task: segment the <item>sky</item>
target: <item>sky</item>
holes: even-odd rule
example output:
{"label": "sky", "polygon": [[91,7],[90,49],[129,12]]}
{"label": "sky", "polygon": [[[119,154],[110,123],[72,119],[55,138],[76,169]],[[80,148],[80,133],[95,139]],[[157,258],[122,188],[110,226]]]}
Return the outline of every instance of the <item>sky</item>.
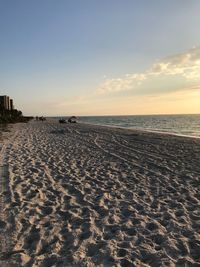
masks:
{"label": "sky", "polygon": [[0,95],[8,95],[14,99],[15,107],[22,111],[24,115],[66,116],[75,115],[124,115],[147,114],[175,114],[200,113],[200,0],[194,0],[91,0],[0,0]]}

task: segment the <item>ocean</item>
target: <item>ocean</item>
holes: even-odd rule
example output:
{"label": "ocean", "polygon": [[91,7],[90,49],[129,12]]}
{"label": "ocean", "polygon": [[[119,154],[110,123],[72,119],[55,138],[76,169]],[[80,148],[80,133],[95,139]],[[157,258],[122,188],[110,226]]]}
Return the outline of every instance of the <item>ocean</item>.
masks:
{"label": "ocean", "polygon": [[144,130],[153,132],[157,132],[166,133],[184,136],[196,137],[200,138],[200,114],[196,114],[192,115],[142,115],[120,116],[81,116],[78,121],[83,123],[87,123],[101,125],[106,125],[115,127]]}

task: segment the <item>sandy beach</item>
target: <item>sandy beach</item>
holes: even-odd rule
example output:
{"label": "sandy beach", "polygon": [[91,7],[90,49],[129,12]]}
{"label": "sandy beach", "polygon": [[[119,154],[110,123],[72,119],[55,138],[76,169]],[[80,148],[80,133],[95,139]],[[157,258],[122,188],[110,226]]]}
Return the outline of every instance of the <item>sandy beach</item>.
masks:
{"label": "sandy beach", "polygon": [[11,132],[4,133],[0,141],[0,233],[1,241],[0,266],[89,266],[120,266],[124,267],[135,266],[200,266],[200,139],[182,137],[82,124],[61,124],[53,121],[39,122],[33,121],[26,124],[17,124],[12,126]]}

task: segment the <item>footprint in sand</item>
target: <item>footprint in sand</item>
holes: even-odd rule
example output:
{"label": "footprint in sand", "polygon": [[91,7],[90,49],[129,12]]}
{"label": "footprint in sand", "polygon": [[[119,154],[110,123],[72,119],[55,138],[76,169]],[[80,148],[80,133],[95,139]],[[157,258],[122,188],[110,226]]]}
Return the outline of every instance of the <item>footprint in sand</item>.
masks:
{"label": "footprint in sand", "polygon": [[1,220],[0,221],[0,230],[5,229],[7,224],[6,223],[5,221]]}

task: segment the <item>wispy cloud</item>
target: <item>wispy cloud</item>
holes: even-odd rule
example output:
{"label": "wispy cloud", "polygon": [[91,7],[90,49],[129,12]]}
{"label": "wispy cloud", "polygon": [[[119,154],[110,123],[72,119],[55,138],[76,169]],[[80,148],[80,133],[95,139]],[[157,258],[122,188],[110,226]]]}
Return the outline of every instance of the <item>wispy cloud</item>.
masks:
{"label": "wispy cloud", "polygon": [[97,91],[101,94],[106,94],[119,92],[131,90],[137,90],[143,86],[148,86],[149,82],[163,78],[170,79],[174,77],[187,83],[196,82],[200,81],[200,46],[191,49],[184,53],[179,54],[168,57],[152,65],[152,67],[143,73],[139,73],[127,74],[121,78],[109,79],[105,80],[100,86]]}

